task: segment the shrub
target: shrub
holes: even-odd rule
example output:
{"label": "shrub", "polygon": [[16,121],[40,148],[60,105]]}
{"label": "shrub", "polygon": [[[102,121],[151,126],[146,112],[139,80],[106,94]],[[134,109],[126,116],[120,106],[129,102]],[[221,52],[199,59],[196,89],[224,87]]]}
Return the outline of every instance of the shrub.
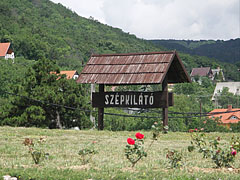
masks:
{"label": "shrub", "polygon": [[171,150],[167,149],[166,158],[170,160],[169,161],[171,168],[181,168],[179,167],[183,166],[183,162],[182,159],[183,161],[183,156],[182,152],[180,152],[176,150]]}
{"label": "shrub", "polygon": [[78,154],[80,155],[80,159],[83,165],[89,163],[89,162],[92,158],[93,155],[97,153],[98,153],[97,150],[96,151],[94,145],[96,142],[94,141],[90,144],[88,144],[84,146],[84,147],[79,150]]}
{"label": "shrub", "polygon": [[[213,140],[208,140],[206,137],[205,133],[201,132],[200,131],[196,129],[193,133],[192,131],[191,138],[192,136],[191,146],[188,147],[189,152],[190,152],[197,148],[199,153],[203,153],[203,157],[206,158],[211,158],[214,163],[215,163],[217,167],[231,167],[231,163],[233,163],[236,155],[237,153],[236,149],[233,148],[237,147],[235,148],[239,147],[237,143],[239,139],[237,140],[236,139],[232,140],[232,144],[220,143],[221,138],[219,137]],[[234,146],[234,144],[237,145],[237,146]]]}
{"label": "shrub", "polygon": [[132,163],[132,167],[134,167],[139,160],[143,157],[146,157],[147,155],[147,154],[144,150],[143,143],[144,145],[144,135],[140,133],[135,133],[136,139],[129,138],[127,139],[127,143],[128,143],[125,148],[125,155],[128,160]]}
{"label": "shrub", "polygon": [[40,138],[37,142],[38,143],[34,143],[32,139],[29,138],[25,138],[25,139],[23,143],[24,145],[28,147],[29,153],[30,153],[33,160],[35,164],[39,164],[42,160],[47,159],[49,156],[49,154],[44,152],[43,148],[43,144],[46,140],[44,138]]}
{"label": "shrub", "polygon": [[239,152],[240,150],[240,137],[233,136],[231,139],[231,144],[232,148]]}

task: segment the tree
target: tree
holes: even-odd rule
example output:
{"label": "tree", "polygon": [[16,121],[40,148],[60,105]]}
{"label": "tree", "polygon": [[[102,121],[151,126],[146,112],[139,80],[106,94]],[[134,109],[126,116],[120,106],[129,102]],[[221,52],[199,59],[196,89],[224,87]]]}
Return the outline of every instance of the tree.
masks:
{"label": "tree", "polygon": [[20,85],[19,85],[14,88],[14,94],[16,95],[13,100],[11,108],[5,107],[5,111],[9,111],[5,115],[3,124],[23,126],[35,126],[39,127],[62,128],[64,127],[69,128],[75,126],[82,128],[86,128],[91,126],[91,123],[88,117],[90,112],[84,110],[90,110],[89,98],[88,98],[86,89],[82,85],[78,84],[73,80],[66,79],[66,75],[58,75],[60,69],[52,61],[45,59],[41,59],[28,70]]}
{"label": "tree", "polygon": [[[196,113],[197,113],[200,111],[199,107],[199,103],[196,101],[194,97],[188,96],[182,94],[180,95],[174,95],[174,106],[170,107],[169,108],[170,115],[168,116],[172,117],[169,119],[169,129],[173,131],[186,131],[189,129],[195,128],[198,127],[199,122],[199,118],[193,116],[195,115],[191,114],[187,114],[191,112]],[[181,113],[182,114],[174,113],[177,112]]]}
{"label": "tree", "polygon": [[194,94],[199,91],[199,89],[200,85],[196,82],[191,82],[193,83],[181,83],[174,85],[174,90],[173,88],[174,93],[179,94],[191,95]]}

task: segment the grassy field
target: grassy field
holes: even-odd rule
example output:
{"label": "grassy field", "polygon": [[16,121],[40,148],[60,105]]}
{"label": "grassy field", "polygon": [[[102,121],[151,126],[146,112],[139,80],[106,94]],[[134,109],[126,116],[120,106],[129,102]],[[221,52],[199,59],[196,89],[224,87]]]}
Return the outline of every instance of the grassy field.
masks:
{"label": "grassy field", "polygon": [[[125,131],[117,132],[106,131],[86,130],[81,131],[73,130],[55,130],[32,128],[24,128],[0,127],[0,177],[7,175],[21,177],[18,179],[45,179],[52,179],[56,180],[61,179],[148,179],[191,179],[195,180],[208,179],[240,179],[240,154],[238,154],[233,169],[222,168],[220,169],[214,168],[215,164],[209,159],[203,159],[201,154],[196,152],[188,153],[187,146],[190,145],[190,133],[176,133],[170,132],[167,134],[161,134],[160,139],[154,143],[148,151],[148,156],[137,163],[133,169],[124,155],[124,149],[127,137],[134,137],[136,132],[129,132]],[[22,144],[25,138],[39,139],[41,136],[47,139],[44,147],[46,152],[50,154],[49,159],[42,161],[39,165],[35,165],[28,151],[28,148]],[[169,164],[166,158],[165,148],[183,150],[185,165],[180,169],[173,169],[169,168]],[[83,165],[79,158],[78,151],[88,143],[91,143],[96,140],[95,147],[99,153],[94,155],[89,163]],[[233,133],[208,133],[209,139],[219,136],[224,140],[228,140],[232,137]],[[152,132],[143,132],[145,135],[145,148],[151,143]],[[235,134],[236,136],[240,136],[240,134]]]}

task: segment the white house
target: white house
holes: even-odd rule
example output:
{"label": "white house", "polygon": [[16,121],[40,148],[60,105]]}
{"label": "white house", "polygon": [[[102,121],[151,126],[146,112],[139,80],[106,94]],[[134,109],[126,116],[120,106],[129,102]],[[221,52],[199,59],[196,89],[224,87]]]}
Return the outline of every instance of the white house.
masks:
{"label": "white house", "polygon": [[0,58],[3,57],[1,58],[9,59],[13,59],[15,58],[13,50],[11,47],[11,45],[8,41],[8,43],[0,43]]}
{"label": "white house", "polygon": [[222,91],[224,87],[226,87],[230,90],[228,91],[232,93],[235,95],[240,95],[240,82],[219,82],[218,84],[217,82],[213,95],[212,99],[213,101],[217,98],[215,97],[218,96]]}

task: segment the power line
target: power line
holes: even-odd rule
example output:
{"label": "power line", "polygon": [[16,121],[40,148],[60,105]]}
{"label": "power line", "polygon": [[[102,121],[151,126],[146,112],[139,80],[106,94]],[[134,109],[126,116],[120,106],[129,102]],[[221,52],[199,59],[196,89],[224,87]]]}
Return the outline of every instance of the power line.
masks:
{"label": "power line", "polygon": [[[169,116],[168,118],[188,118],[201,117],[205,116],[205,117],[209,116],[213,116],[214,115],[228,113],[239,112],[240,110],[240,109],[238,110],[231,111],[217,112],[208,113],[204,113],[186,112],[188,113],[179,112],[169,111],[171,115],[172,114],[183,115],[187,114],[191,115],[191,114],[196,116],[181,116],[177,117],[173,116]],[[80,110],[86,112],[95,112],[97,111],[82,109],[83,108],[78,108],[62,105],[54,103],[52,103],[40,100],[29,98],[29,97],[16,94],[5,91],[2,91],[2,92],[7,94],[16,96],[25,98],[29,100],[52,106],[60,107],[72,110]],[[108,113],[103,113],[106,115],[120,116],[125,117],[129,117],[146,118],[153,118],[157,119],[162,117],[160,116],[144,116],[128,115],[124,114]],[[161,113],[161,111],[156,111],[150,110],[150,112],[154,112]],[[131,110],[140,112],[142,110],[135,110],[131,109]],[[143,110],[147,110],[149,109],[145,109]],[[198,115],[199,113],[199,117]]]}
{"label": "power line", "polygon": [[92,112],[91,110],[87,110],[85,109],[72,107],[58,104],[48,102],[40,100],[29,98],[29,97],[16,94],[5,91],[2,91],[2,92],[7,94],[16,96],[20,97],[25,98],[32,101],[39,102],[39,103],[48,105],[52,106],[61,107],[66,109],[75,110],[79,110],[87,112]]}

